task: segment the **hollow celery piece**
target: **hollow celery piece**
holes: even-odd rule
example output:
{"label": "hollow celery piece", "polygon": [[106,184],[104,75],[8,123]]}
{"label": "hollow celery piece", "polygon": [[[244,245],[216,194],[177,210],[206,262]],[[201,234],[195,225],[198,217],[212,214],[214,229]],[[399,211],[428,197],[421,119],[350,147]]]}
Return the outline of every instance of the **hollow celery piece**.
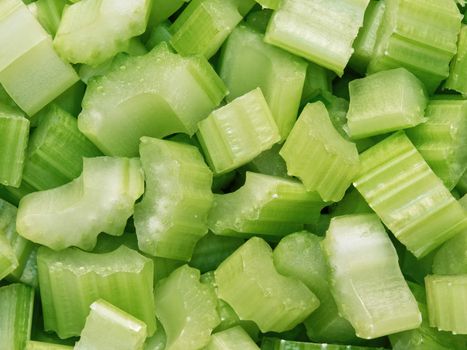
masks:
{"label": "hollow celery piece", "polygon": [[171,141],[142,137],[140,147],[140,154],[146,180],[146,191],[141,202],[135,205],[134,221],[138,238],[138,246],[144,252],[156,256],[178,260],[189,261],[197,241],[208,232],[207,219],[213,200],[213,195],[211,191],[212,173],[204,161],[202,156],[196,147]]}
{"label": "hollow celery piece", "polygon": [[332,89],[331,82],[331,72],[328,70],[312,62],[308,62],[307,70],[301,98],[301,105],[304,105],[309,102],[313,102],[311,100],[326,92],[330,94]]}
{"label": "hollow celery piece", "polygon": [[266,101],[260,89],[256,88],[214,111],[205,119],[199,122],[197,136],[206,157],[208,163],[215,174],[222,174],[238,168],[252,160],[262,152],[270,148],[280,140],[279,131]]}
{"label": "hollow celery piece", "polygon": [[249,172],[247,172],[245,184],[235,192],[221,195],[215,194],[213,206],[208,217],[208,226],[215,234],[238,237],[250,237],[254,235],[263,235],[267,237],[281,237],[287,234],[303,229],[303,224],[309,224],[317,222],[321,209],[327,205],[316,192],[307,192],[304,186],[296,180],[277,177]]}
{"label": "hollow celery piece", "polygon": [[191,0],[153,0],[148,22],[148,27],[153,28],[166,20],[180,9],[185,3]]}
{"label": "hollow celery piece", "polygon": [[184,265],[176,270],[166,279],[156,286],[155,295],[157,316],[163,326],[167,336],[167,341],[166,350],[201,349],[209,343],[211,332],[220,322],[216,309],[216,297],[214,291],[208,286],[199,282],[200,275],[199,271],[186,265]]}
{"label": "hollow celery piece", "polygon": [[238,326],[213,334],[209,343],[205,348],[205,350],[259,350],[259,348],[242,327]]}
{"label": "hollow celery piece", "polygon": [[281,275],[276,270],[273,263],[272,251],[268,244],[261,238],[253,237],[245,243],[216,269],[215,274],[218,296],[229,304],[242,320],[250,320],[255,322],[262,332],[274,331],[281,332],[291,329],[300,323],[319,306],[319,301],[313,293],[299,280]]}
{"label": "hollow celery piece", "polygon": [[268,150],[264,151],[245,166],[245,169],[249,171],[269,175],[283,177],[287,177],[287,167],[284,159],[280,156],[279,152],[282,146],[279,144],[275,144]]}
{"label": "hollow celery piece", "polygon": [[[83,109],[78,118],[78,128],[106,154],[125,156],[137,156],[140,136],[148,136],[161,138],[177,132],[181,132],[193,135],[197,129],[197,123],[208,115],[221,101],[227,93],[225,85],[205,59],[201,57],[183,57],[171,52],[166,43],[162,43],[147,54],[139,57],[127,57],[114,61],[112,69],[104,76],[90,82],[82,103]],[[158,79],[148,79],[148,77],[158,77]]]}
{"label": "hollow celery piece", "polygon": [[370,0],[357,0],[349,1],[333,0],[324,2],[317,0],[283,0],[279,8],[274,13],[270,21],[266,32],[265,41],[305,58],[319,65],[329,69],[342,76],[343,71],[349,60],[353,51],[352,44],[356,37],[359,29],[363,25],[364,13]]}
{"label": "hollow celery piece", "polygon": [[230,92],[226,100],[231,101],[255,88],[260,87],[278,127],[282,142],[287,137],[297,117],[302,91],[305,79],[307,66],[305,61],[281,49],[268,44],[263,41],[264,35],[244,25],[239,25],[231,34],[222,49],[219,73]]}
{"label": "hollow celery piece", "polygon": [[28,340],[24,349],[25,350],[73,350],[73,348],[74,347],[65,345],[35,341]]}
{"label": "hollow celery piece", "polygon": [[39,22],[45,30],[53,36],[55,35],[59,26],[64,8],[67,2],[62,0],[38,0],[28,5],[29,10],[35,15]]}
{"label": "hollow celery piece", "polygon": [[437,176],[432,171],[402,130],[390,136],[369,149],[360,155],[362,167],[360,174],[353,184],[371,207],[400,242],[418,258],[425,256],[443,243],[463,230],[467,224],[467,218],[464,210]]}
{"label": "hollow celery piece", "polygon": [[146,324],[140,320],[102,299],[100,299],[90,304],[90,312],[87,318],[79,340],[74,347],[75,350],[141,350],[147,335]]}
{"label": "hollow celery piece", "polygon": [[261,346],[261,350],[384,350],[384,348],[365,347],[359,346],[347,345],[329,344],[325,343],[321,344],[316,343],[300,342],[291,340],[287,340],[275,338],[265,337],[262,342]]}
{"label": "hollow celery piece", "polygon": [[[449,76],[444,85],[445,88],[457,91],[461,93],[464,97],[467,96],[467,79],[465,76],[465,72],[467,69],[467,25],[463,24],[459,35],[457,51],[456,55],[451,63],[450,72]],[[465,20],[465,14],[464,17]]]}
{"label": "hollow celery piece", "polygon": [[17,230],[20,235],[32,241],[49,247],[58,250],[71,246],[76,246],[86,250],[92,249],[96,243],[97,235],[102,232],[117,236],[123,234],[127,219],[133,214],[135,200],[140,197],[144,189],[144,184],[141,166],[138,159],[104,157],[84,158],[83,171],[80,177],[65,185],[49,190],[32,193],[22,198],[18,208],[17,221]]}

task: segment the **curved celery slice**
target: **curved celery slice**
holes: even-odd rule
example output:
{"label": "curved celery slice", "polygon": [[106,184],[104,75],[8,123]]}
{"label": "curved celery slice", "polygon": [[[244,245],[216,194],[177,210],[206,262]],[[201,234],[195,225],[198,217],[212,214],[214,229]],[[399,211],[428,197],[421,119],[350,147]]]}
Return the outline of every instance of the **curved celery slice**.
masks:
{"label": "curved celery slice", "polygon": [[39,248],[37,259],[45,330],[56,332],[61,339],[79,335],[84,326],[86,318],[89,313],[89,306],[98,299],[102,298],[146,323],[148,334],[152,335],[155,330],[155,312],[153,290],[153,262],[135,251],[123,245],[113,252],[101,254],[88,253],[75,248],[71,248],[57,252],[44,247]]}
{"label": "curved celery slice", "polygon": [[[457,91],[464,95],[464,97],[467,96],[467,79],[465,76],[465,72],[467,69],[467,25],[463,24],[459,35],[457,52],[452,62],[449,76],[444,86],[446,88]],[[465,21],[465,14],[464,19]]]}
{"label": "curved celery slice", "polygon": [[209,164],[215,174],[221,174],[235,169],[247,163],[279,141],[280,137],[278,129],[267,103],[260,89],[258,88],[237,98],[228,104],[214,111],[205,119],[199,122],[197,136]]}
{"label": "curved celery slice", "polygon": [[34,242],[42,244],[57,250],[72,246],[77,246],[86,250],[92,249],[96,242],[97,235],[102,232],[114,235],[122,235],[127,219],[133,214],[134,202],[142,195],[144,187],[143,176],[139,160],[124,158],[98,157],[96,158],[84,158],[83,171],[80,177],[63,186],[44,191],[32,193],[24,197],[19,204],[17,218],[17,230],[20,235]]}
{"label": "curved celery slice", "polygon": [[65,345],[49,343],[37,341],[34,341],[28,340],[24,349],[25,350],[73,350],[73,348],[74,347]]}
{"label": "curved celery slice", "polygon": [[219,104],[227,92],[223,83],[205,59],[201,57],[183,57],[171,52],[164,42],[147,54],[139,57],[127,57],[114,61],[112,69],[104,76],[90,82],[83,100],[83,110],[78,118],[78,128],[107,155],[138,156],[139,139],[142,135],[161,138],[180,131],[192,135],[197,129],[197,123]]}
{"label": "curved celery slice", "polygon": [[210,343],[205,347],[205,350],[260,350],[259,348],[242,327],[238,326],[213,334],[211,337]]}
{"label": "curved celery slice", "polygon": [[217,326],[220,321],[216,309],[216,297],[214,291],[209,287],[199,282],[200,275],[199,271],[186,265],[184,265],[176,270],[156,287],[155,296],[157,311],[157,316],[163,326],[167,336],[167,341],[166,350],[174,350],[201,349],[209,343],[210,335],[213,329]]}
{"label": "curved celery slice", "polygon": [[328,344],[326,343],[320,344],[316,343],[298,342],[296,341],[279,339],[275,338],[265,337],[262,342],[261,347],[262,350],[384,350],[384,348],[365,347],[349,345]]}
{"label": "curved celery slice", "polygon": [[242,320],[253,320],[263,332],[271,331],[282,332],[291,329],[300,323],[313,311],[319,306],[319,302],[315,295],[300,281],[290,277],[286,277],[278,273],[274,266],[272,252],[268,244],[260,238],[254,237],[245,243],[216,269],[215,274],[218,296],[229,304]]}
{"label": "curved celery slice", "polygon": [[142,137],[140,148],[141,160],[145,174],[147,186],[142,201],[135,206],[134,221],[138,238],[138,246],[144,252],[156,256],[180,260],[189,261],[197,241],[208,232],[207,217],[212,204],[213,198],[211,190],[212,174],[196,147],[171,141]]}

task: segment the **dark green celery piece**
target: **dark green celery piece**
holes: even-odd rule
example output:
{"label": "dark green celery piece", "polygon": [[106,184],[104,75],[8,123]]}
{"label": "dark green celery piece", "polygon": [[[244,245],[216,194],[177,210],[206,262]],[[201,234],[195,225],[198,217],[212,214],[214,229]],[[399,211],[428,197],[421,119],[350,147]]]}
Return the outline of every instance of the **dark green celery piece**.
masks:
{"label": "dark green celery piece", "polygon": [[244,329],[240,326],[236,326],[213,334],[209,343],[204,349],[207,350],[261,350],[255,343]]}
{"label": "dark green celery piece", "polygon": [[53,36],[55,35],[59,26],[64,8],[67,3],[67,0],[38,0],[31,3],[28,7],[31,12],[33,12],[36,17],[44,29]]}
{"label": "dark green celery piece", "polygon": [[214,194],[214,203],[208,218],[208,226],[215,234],[238,237],[250,237],[254,235],[262,235],[268,238],[279,237],[303,229],[303,224],[309,224],[317,222],[321,209],[327,205],[316,192],[307,192],[304,186],[296,180],[255,173],[247,172],[245,184],[235,192],[226,194]]}
{"label": "dark green celery piece", "polygon": [[29,185],[24,182],[22,182],[20,186],[17,188],[10,186],[5,186],[0,184],[0,198],[1,198],[17,206],[18,205],[21,198],[30,193],[35,191],[35,189]]}
{"label": "dark green celery piece", "polygon": [[37,259],[45,331],[55,331],[61,339],[79,335],[84,326],[86,318],[89,312],[89,306],[98,299],[102,298],[146,323],[148,335],[153,335],[156,327],[153,288],[154,265],[152,261],[137,252],[123,245],[114,251],[109,253],[95,254],[82,251],[76,248],[71,248],[59,251],[53,251],[44,247],[39,248]]}
{"label": "dark green celery piece", "polygon": [[226,84],[230,92],[226,100],[231,101],[255,88],[260,87],[270,108],[279,129],[282,142],[287,137],[297,117],[303,87],[305,79],[307,66],[305,61],[283,50],[263,42],[264,35],[246,26],[240,25],[232,32],[222,50],[219,74]]}
{"label": "dark green celery piece", "polygon": [[330,0],[326,1],[304,0],[282,0],[280,7],[274,13],[270,21],[266,32],[265,41],[305,58],[335,72],[342,77],[343,71],[349,60],[353,51],[352,44],[356,37],[359,29],[363,25],[364,13],[370,0]]}
{"label": "dark green celery piece", "polygon": [[346,345],[331,344],[323,343],[324,344],[314,343],[300,342],[289,340],[283,340],[283,339],[264,337],[261,346],[261,350],[384,350],[384,348],[364,347],[360,346]]}
{"label": "dark green celery piece", "polygon": [[214,111],[205,119],[199,122],[197,136],[205,155],[206,160],[215,174],[225,173],[235,169],[247,163],[279,141],[280,137],[278,128],[260,88],[256,88]]}
{"label": "dark green celery piece", "polygon": [[[162,42],[164,42],[169,43],[172,36],[169,29],[171,25],[170,21],[166,20],[157,25],[151,30],[150,35],[146,43],[146,47],[150,50],[151,50],[155,47]],[[173,0],[168,0],[171,1]]]}
{"label": "dark green celery piece", "polygon": [[167,338],[166,350],[175,350],[198,349],[203,348],[209,343],[211,331],[219,324],[220,320],[216,310],[216,299],[215,292],[208,286],[200,283],[200,271],[185,265],[176,270],[166,279],[156,286],[155,295],[157,316],[164,328]]}
{"label": "dark green celery piece", "polygon": [[273,12],[272,10],[267,9],[263,9],[261,10],[253,11],[248,14],[245,19],[246,24],[257,31],[264,34],[267,28],[267,26]]}
{"label": "dark green celery piece", "polygon": [[461,193],[459,194],[465,195],[467,192],[467,169],[459,180],[456,186],[456,189]]}
{"label": "dark green celery piece", "polygon": [[74,347],[65,345],[35,341],[28,340],[24,349],[25,350],[73,350],[73,348]]}
{"label": "dark green celery piece", "polygon": [[274,144],[270,149],[263,152],[255,158],[245,166],[246,170],[253,172],[269,175],[283,177],[287,177],[287,167],[284,159],[280,156],[279,152],[281,148],[281,144]]}
{"label": "dark green celery piece", "polygon": [[149,29],[153,29],[166,20],[175,13],[186,3],[191,0],[152,0],[152,5],[149,17],[148,24]]}
{"label": "dark green celery piece", "polygon": [[404,248],[402,254],[399,254],[401,270],[407,280],[411,280],[419,284],[423,285],[425,276],[432,273],[432,268],[434,257],[437,251],[434,251],[420,259],[416,258],[411,252]]}
{"label": "dark green celery piece", "polygon": [[442,182],[433,172],[405,134],[401,131],[390,136],[364,152],[360,157],[362,166],[360,174],[353,184],[398,240],[402,243],[418,258],[425,256],[446,241],[467,227],[467,217],[463,209]]}
{"label": "dark green celery piece", "polygon": [[[326,93],[332,96],[331,92],[332,88],[331,83],[331,72],[323,67],[309,61],[307,68],[306,75],[301,98],[301,104],[304,105],[321,95]],[[346,110],[349,109],[347,105]]]}
{"label": "dark green celery piece", "polygon": [[281,332],[291,329],[300,323],[319,306],[319,302],[315,295],[299,280],[279,274],[274,266],[272,251],[268,244],[260,238],[254,237],[245,243],[216,269],[215,276],[218,296],[229,304],[242,320],[250,320],[255,322],[262,332],[274,331]]}
{"label": "dark green celery piece", "polygon": [[333,208],[332,206],[331,212],[333,216],[338,216],[352,214],[357,214],[372,213],[373,211],[368,205],[368,204],[359,192],[353,187],[351,187],[348,192],[344,195],[343,199],[337,203]]}
{"label": "dark green celery piece", "polygon": [[[104,76],[92,80],[89,84],[82,103],[83,109],[78,118],[79,129],[106,154],[126,156],[137,156],[140,136],[163,137],[179,132],[193,135],[197,129],[197,123],[208,115],[221,101],[227,92],[224,84],[206,60],[201,57],[183,57],[171,52],[166,43],[162,43],[147,54],[139,57],[123,57],[114,61],[112,69]],[[154,79],[147,77],[159,77]]]}
{"label": "dark green celery piece", "polygon": [[[467,25],[463,24],[459,35],[457,52],[456,55],[451,63],[450,74],[444,85],[445,88],[457,91],[461,93],[464,97],[467,96],[467,78],[465,77],[465,73],[467,69]],[[466,16],[464,14],[464,21]]]}

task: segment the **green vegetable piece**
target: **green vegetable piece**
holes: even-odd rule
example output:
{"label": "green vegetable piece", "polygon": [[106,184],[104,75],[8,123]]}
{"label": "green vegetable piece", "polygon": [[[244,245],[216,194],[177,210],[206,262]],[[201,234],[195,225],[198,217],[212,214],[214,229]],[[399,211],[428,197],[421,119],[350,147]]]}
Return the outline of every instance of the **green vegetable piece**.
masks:
{"label": "green vegetable piece", "polygon": [[[460,92],[464,97],[467,96],[467,79],[465,76],[465,72],[467,69],[467,25],[463,24],[459,35],[457,53],[451,63],[450,73],[448,78],[444,86],[446,88]],[[465,14],[464,17],[465,20]]]}
{"label": "green vegetable piece", "polygon": [[353,187],[345,194],[345,195],[341,201],[340,201],[332,208],[331,212],[333,216],[338,216],[352,214],[358,214],[373,213],[373,211],[368,205],[368,204],[359,192]]}
{"label": "green vegetable piece", "polygon": [[249,171],[263,174],[281,177],[287,177],[287,167],[284,159],[280,156],[279,152],[282,146],[283,145],[278,144],[274,144],[269,150],[264,151],[245,166],[245,169]]}
{"label": "green vegetable piece", "polygon": [[152,0],[152,5],[149,17],[148,26],[152,29],[166,20],[172,15],[178,11],[184,4],[191,0]]}
{"label": "green vegetable piece", "polygon": [[246,16],[245,21],[248,26],[263,34],[266,32],[267,26],[272,15],[273,11],[268,9],[264,9],[260,10],[254,10],[252,11]]}
{"label": "green vegetable piece", "polygon": [[467,193],[467,169],[459,180],[456,186],[456,189],[459,190],[460,193],[464,195]]}
{"label": "green vegetable piece", "polygon": [[349,345],[328,344],[326,343],[321,344],[315,343],[301,342],[289,340],[280,339],[276,338],[264,337],[261,346],[261,350],[384,350],[384,348],[365,347]]}
{"label": "green vegetable piece", "polygon": [[[301,104],[304,105],[309,102],[312,102],[313,99],[318,98],[319,99],[320,95],[328,93],[332,96],[331,92],[332,88],[331,83],[331,75],[332,73],[328,70],[312,62],[308,62],[305,80],[303,88],[301,100]],[[348,101],[345,110],[345,114],[347,113],[348,105]],[[323,103],[326,104],[324,100]]]}
{"label": "green vegetable piece", "polygon": [[155,334],[151,337],[147,338],[143,348],[145,350],[165,350],[166,346],[166,335],[164,330],[159,321],[157,321],[157,328]]}
{"label": "green vegetable piece", "polygon": [[146,47],[150,50],[151,50],[162,42],[170,43],[170,40],[172,36],[169,29],[171,25],[170,21],[166,20],[156,26],[151,30],[149,38],[147,42],[146,43]]}
{"label": "green vegetable piece", "polygon": [[[2,235],[0,235],[0,281],[6,276],[15,270],[18,266],[18,261],[16,257],[15,253],[7,239]],[[0,234],[2,233],[0,230]]]}
{"label": "green vegetable piece", "polygon": [[214,334],[211,337],[210,343],[205,348],[205,350],[259,350],[259,348],[244,329],[240,325]]}
{"label": "green vegetable piece", "polygon": [[467,275],[467,230],[465,230],[458,234],[442,245],[440,249],[436,253],[434,257],[432,270],[434,274],[441,275]]}
{"label": "green vegetable piece", "polygon": [[261,5],[264,10],[264,8],[276,10],[278,9],[280,5],[282,0],[256,0],[257,3]]}
{"label": "green vegetable piece", "polygon": [[24,349],[25,350],[73,350],[73,348],[74,347],[65,345],[35,341],[28,340]]}
{"label": "green vegetable piece", "polygon": [[45,30],[53,36],[55,36],[60,23],[63,11],[67,2],[63,0],[38,0],[33,2],[28,5],[28,9],[34,14],[39,22]]}

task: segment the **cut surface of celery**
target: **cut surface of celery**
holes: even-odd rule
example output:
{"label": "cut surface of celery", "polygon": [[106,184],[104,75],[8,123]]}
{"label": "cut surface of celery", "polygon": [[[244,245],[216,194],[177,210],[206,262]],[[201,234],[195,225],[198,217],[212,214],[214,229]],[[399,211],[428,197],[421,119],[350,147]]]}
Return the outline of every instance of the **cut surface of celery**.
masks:
{"label": "cut surface of celery", "polygon": [[259,350],[259,348],[244,329],[240,325],[232,328],[213,334],[209,343],[205,348],[205,350]]}
{"label": "cut surface of celery", "polygon": [[[451,67],[449,76],[444,86],[446,88],[460,92],[464,97],[467,96],[467,79],[465,76],[465,72],[467,68],[467,25],[463,24],[459,35],[457,51],[456,55],[451,63]],[[465,20],[465,14],[464,17]]]}

